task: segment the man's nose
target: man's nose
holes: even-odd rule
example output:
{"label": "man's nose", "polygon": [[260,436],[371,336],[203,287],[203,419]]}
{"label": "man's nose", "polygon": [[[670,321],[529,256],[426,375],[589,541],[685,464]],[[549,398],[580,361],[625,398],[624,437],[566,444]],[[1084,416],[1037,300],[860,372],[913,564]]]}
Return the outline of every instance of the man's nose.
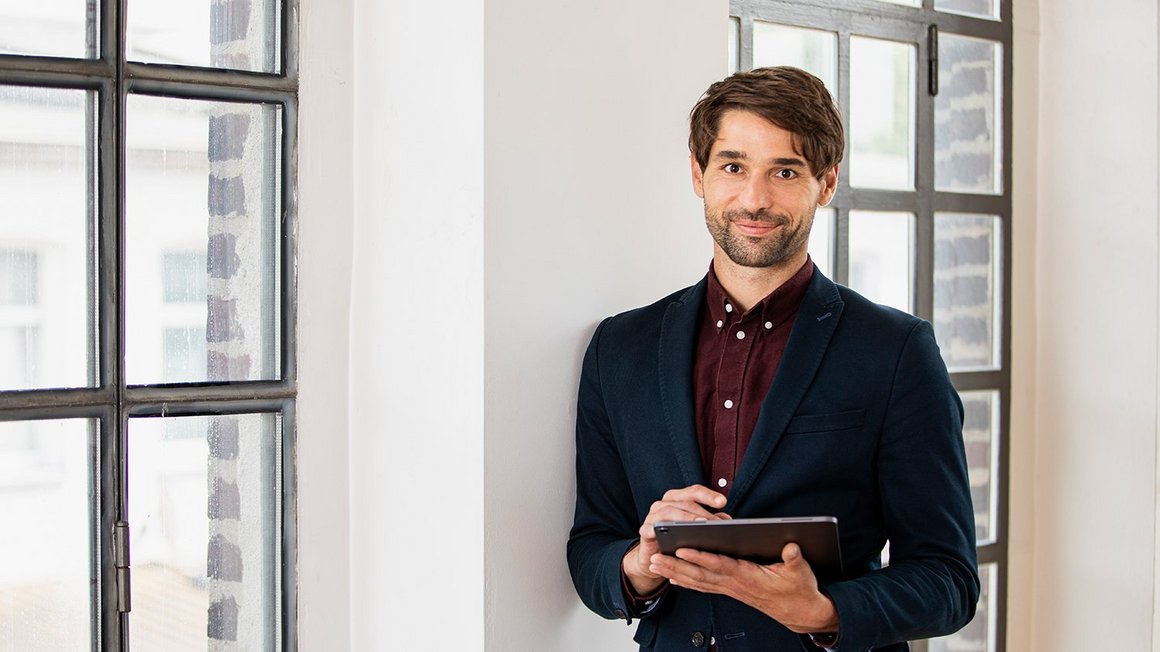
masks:
{"label": "man's nose", "polygon": [[770,208],[773,200],[773,190],[768,179],[755,175],[748,180],[739,198],[741,207],[753,213]]}

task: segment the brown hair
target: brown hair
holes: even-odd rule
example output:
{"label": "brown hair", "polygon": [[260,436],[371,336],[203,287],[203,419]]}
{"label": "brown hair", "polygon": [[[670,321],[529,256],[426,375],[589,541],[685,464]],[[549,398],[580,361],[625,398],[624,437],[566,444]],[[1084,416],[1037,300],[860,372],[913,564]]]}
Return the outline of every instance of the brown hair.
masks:
{"label": "brown hair", "polygon": [[711,85],[694,107],[690,115],[689,147],[701,169],[706,168],[712,146],[716,139],[721,117],[729,110],[749,111],[792,133],[794,146],[806,159],[813,174],[819,178],[841,161],[844,149],[844,133],[841,114],[821,80],[805,71],[793,67],[781,66],[736,73]]}

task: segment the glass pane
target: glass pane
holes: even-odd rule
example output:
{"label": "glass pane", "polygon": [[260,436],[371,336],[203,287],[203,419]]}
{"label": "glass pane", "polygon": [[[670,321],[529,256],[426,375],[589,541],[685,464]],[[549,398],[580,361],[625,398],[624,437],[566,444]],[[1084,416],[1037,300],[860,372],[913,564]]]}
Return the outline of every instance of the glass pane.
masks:
{"label": "glass pane", "polygon": [[224,643],[238,650],[272,650],[280,648],[280,508],[281,483],[280,420],[276,414],[132,419],[128,431],[129,520],[133,545],[131,645],[138,650],[216,650]]}
{"label": "glass pane", "polygon": [[99,9],[99,3],[88,0],[39,0],[33,3],[22,0],[0,0],[0,54],[9,54],[82,58],[95,56],[96,44],[90,40],[95,38],[95,18]]}
{"label": "glass pane", "polygon": [[948,34],[939,34],[939,92],[935,99],[935,181],[937,190],[985,194],[1002,193],[1001,54],[1000,43]]}
{"label": "glass pane", "polygon": [[88,217],[93,208],[87,124],[92,97],[87,91],[8,86],[0,86],[0,361],[0,390],[88,386],[91,380],[90,367],[94,350],[89,341],[94,317],[91,288],[93,283]]}
{"label": "glass pane", "polygon": [[994,543],[996,537],[995,525],[997,514],[997,464],[1000,411],[1000,400],[998,391],[965,391],[960,393],[964,409],[963,433],[976,523],[976,537],[979,545]]}
{"label": "glass pane", "polygon": [[992,369],[999,368],[999,339],[1001,313],[998,288],[1001,281],[1000,263],[1002,259],[1001,224],[999,216],[950,213],[935,213],[934,286],[934,328],[944,360],[951,372]]}
{"label": "glass pane", "polygon": [[935,8],[940,11],[980,17],[995,20],[999,19],[1000,4],[999,0],[935,0]]}
{"label": "glass pane", "polygon": [[816,76],[824,82],[831,95],[837,96],[836,78],[837,36],[834,32],[787,26],[755,20],[753,38],[753,68],[786,65],[798,67]]}
{"label": "glass pane", "polygon": [[740,66],[740,51],[739,44],[740,22],[737,17],[730,17],[728,31],[728,73],[732,74],[738,71]]}
{"label": "glass pane", "polygon": [[850,138],[851,142],[850,181],[852,186],[905,190],[914,188],[916,65],[917,50],[913,44],[852,36],[850,40],[851,62]]}
{"label": "glass pane", "polygon": [[130,60],[272,73],[281,72],[279,36],[281,7],[277,0],[129,0],[127,12],[127,56]]}
{"label": "glass pane", "polygon": [[981,593],[976,613],[972,621],[962,629],[950,636],[930,640],[928,646],[929,652],[993,652],[997,649],[995,639],[996,628],[998,567],[996,563],[980,564],[979,571],[981,583]]}
{"label": "glass pane", "polygon": [[849,218],[849,283],[850,287],[875,302],[911,312],[913,304],[914,214],[902,212],[851,211]]}
{"label": "glass pane", "polygon": [[126,304],[127,316],[127,380],[133,384],[277,379],[279,372],[279,319],[280,107],[273,105],[196,101],[130,95],[128,109]]}
{"label": "glass pane", "polygon": [[90,616],[92,585],[97,581],[90,564],[92,487],[90,466],[91,430],[97,424],[81,419],[51,421],[0,422],[0,518],[8,525],[0,539],[0,558],[8,561],[0,565],[0,650],[39,651],[90,650],[93,629]]}
{"label": "glass pane", "polygon": [[833,253],[835,249],[834,235],[835,231],[835,209],[822,207],[816,210],[808,247],[809,254],[819,271],[829,278],[833,279]]}

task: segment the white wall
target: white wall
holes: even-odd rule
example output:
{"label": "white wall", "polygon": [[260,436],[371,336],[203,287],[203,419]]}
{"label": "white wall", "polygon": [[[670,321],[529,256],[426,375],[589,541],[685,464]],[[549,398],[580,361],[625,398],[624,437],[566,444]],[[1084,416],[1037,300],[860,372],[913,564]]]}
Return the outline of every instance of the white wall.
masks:
{"label": "white wall", "polygon": [[301,649],[632,649],[631,630],[591,615],[575,599],[563,559],[573,500],[573,405],[580,355],[599,317],[647,302],[699,278],[711,254],[688,178],[685,115],[705,86],[725,73],[726,0],[559,3],[490,2],[467,0],[428,4],[420,0],[302,0],[302,136],[301,140],[299,498],[299,641]]}
{"label": "white wall", "polygon": [[1034,473],[1032,512],[1012,515],[1033,520],[1034,538],[1031,641],[1035,650],[1150,649],[1152,639],[1156,508],[1157,322],[1157,6],[1152,0],[1063,0],[1040,3],[1038,197],[1034,272],[1036,301],[1035,360],[1034,464],[1012,469],[1013,474]]}
{"label": "white wall", "polygon": [[700,204],[690,188],[686,115],[708,84],[726,74],[727,0],[592,0],[576,3],[511,0],[488,3],[486,14],[486,306],[486,562],[487,648],[498,650],[631,650],[633,628],[599,619],[578,602],[567,573],[564,552],[574,499],[574,405],[580,359],[596,321],[604,316],[653,301],[700,278],[707,269],[711,251]]}
{"label": "white wall", "polygon": [[355,212],[350,354],[351,647],[356,650],[474,650],[483,636],[483,499],[483,124],[483,0],[355,2],[354,155]]}
{"label": "white wall", "polygon": [[1041,100],[1038,85],[1040,52],[1039,0],[1019,0],[1013,7],[1013,135],[1012,312],[1011,373],[1012,397],[1009,445],[1009,474],[1007,650],[1033,652],[1031,631],[1034,601],[1035,515],[1036,385],[1038,322],[1036,284],[1036,246],[1038,219],[1037,187],[1039,132],[1037,128]]}
{"label": "white wall", "polygon": [[347,408],[350,355],[351,267],[354,203],[352,144],[354,140],[352,66],[353,0],[304,0],[301,4],[300,46],[302,51],[299,168],[299,338],[298,357],[299,387],[297,452],[299,641],[300,650],[350,650],[350,551],[349,482],[350,420]]}

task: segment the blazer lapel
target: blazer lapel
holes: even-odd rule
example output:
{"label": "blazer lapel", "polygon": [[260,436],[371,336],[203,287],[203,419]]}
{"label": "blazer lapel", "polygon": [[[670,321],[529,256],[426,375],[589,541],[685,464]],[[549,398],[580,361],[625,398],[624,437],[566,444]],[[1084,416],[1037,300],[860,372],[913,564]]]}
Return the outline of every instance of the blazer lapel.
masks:
{"label": "blazer lapel", "polygon": [[698,319],[701,307],[705,300],[707,277],[692,287],[666,309],[661,326],[659,342],[658,370],[661,402],[667,429],[685,486],[704,483],[699,447],[697,441],[692,381]]}
{"label": "blazer lapel", "polygon": [[800,307],[781,362],[762,405],[750,444],[745,452],[733,487],[730,493],[730,512],[734,513],[773,453],[797,407],[811,384],[842,314],[844,305],[838,293],[836,285],[816,269]]}

